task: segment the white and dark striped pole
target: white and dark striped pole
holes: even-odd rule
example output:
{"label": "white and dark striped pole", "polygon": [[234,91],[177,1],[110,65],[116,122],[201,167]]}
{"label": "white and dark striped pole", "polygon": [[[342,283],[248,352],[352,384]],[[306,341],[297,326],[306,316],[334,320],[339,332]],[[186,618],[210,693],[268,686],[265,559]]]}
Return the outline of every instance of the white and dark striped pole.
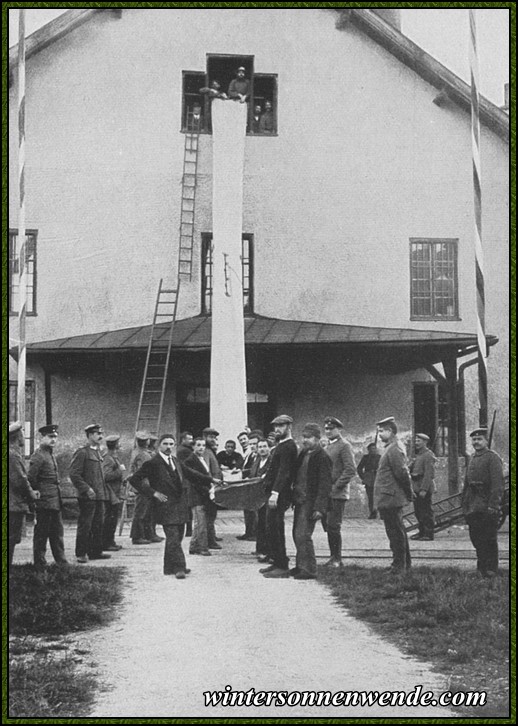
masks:
{"label": "white and dark striped pole", "polygon": [[18,136],[19,140],[18,153],[19,209],[18,219],[17,256],[19,268],[19,284],[18,295],[19,347],[17,401],[17,417],[25,427],[26,353],[26,304],[27,290],[26,267],[25,194],[25,10],[19,9],[19,18],[18,63]]}
{"label": "white and dark striped pole", "polygon": [[479,104],[479,78],[475,11],[470,8],[469,13],[470,37],[471,114],[472,158],[474,193],[474,232],[476,283],[477,317],[478,375],[479,401],[479,426],[488,426],[488,402],[487,353],[487,344],[485,332],[485,290],[482,239],[482,203],[481,180],[480,135]]}

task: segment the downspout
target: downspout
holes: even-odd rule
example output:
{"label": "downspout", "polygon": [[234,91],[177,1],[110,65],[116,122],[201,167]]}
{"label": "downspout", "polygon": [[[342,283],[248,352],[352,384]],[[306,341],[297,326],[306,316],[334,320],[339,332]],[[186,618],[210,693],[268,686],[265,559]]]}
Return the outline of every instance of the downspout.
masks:
{"label": "downspout", "polygon": [[458,415],[459,417],[459,427],[461,450],[461,454],[464,458],[466,463],[467,458],[466,441],[466,428],[465,405],[465,390],[464,373],[465,369],[478,363],[478,356],[461,364],[458,370],[458,379],[459,411]]}

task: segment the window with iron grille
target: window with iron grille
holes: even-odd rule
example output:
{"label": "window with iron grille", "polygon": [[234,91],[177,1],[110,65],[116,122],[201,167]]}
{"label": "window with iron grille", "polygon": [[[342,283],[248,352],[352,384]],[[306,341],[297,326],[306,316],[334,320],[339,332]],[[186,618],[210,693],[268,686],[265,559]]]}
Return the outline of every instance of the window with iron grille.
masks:
{"label": "window with iron grille", "polygon": [[457,239],[410,239],[410,281],[411,319],[458,319],[459,313],[458,306]]}
{"label": "window with iron grille", "polygon": [[[29,315],[36,315],[36,249],[37,231],[33,230],[26,230],[26,237],[25,253],[26,265],[26,278],[27,292],[26,313]],[[9,281],[9,288],[8,299],[9,313],[13,315],[19,313],[19,262],[17,246],[18,240],[18,230],[12,228],[9,232],[9,263],[8,267]]]}
{"label": "window with iron grille", "polygon": [[[26,420],[23,424],[25,440],[25,455],[28,456],[32,454],[34,450],[34,436],[35,414],[35,381],[26,381],[25,392],[26,390],[25,411],[25,416]],[[9,421],[16,421],[18,417],[18,384],[14,381],[9,381]]]}
{"label": "window with iron grille", "polygon": [[[242,269],[243,301],[244,313],[253,313],[253,235],[249,234],[242,234]],[[211,233],[202,233],[202,313],[207,314],[211,312],[211,306],[213,283],[213,269],[212,240],[213,238]]]}

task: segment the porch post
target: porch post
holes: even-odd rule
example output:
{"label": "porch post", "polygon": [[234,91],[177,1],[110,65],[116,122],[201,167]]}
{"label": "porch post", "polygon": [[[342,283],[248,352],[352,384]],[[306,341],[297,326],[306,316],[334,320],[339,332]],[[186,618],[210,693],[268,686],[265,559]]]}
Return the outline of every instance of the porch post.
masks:
{"label": "porch post", "polygon": [[456,356],[450,355],[442,360],[445,373],[448,405],[448,484],[449,494],[456,494],[459,489],[459,432],[458,399],[457,370],[457,365]]}

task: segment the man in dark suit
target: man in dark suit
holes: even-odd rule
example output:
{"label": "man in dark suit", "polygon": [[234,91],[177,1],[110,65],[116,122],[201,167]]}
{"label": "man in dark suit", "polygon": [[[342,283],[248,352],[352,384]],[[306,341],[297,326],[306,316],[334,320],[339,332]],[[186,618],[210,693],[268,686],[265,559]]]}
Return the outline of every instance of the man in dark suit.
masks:
{"label": "man in dark suit", "polygon": [[[259,509],[257,513],[257,521],[256,550],[254,554],[256,554],[259,562],[270,562],[270,551],[268,545],[266,526],[267,506],[266,501]],[[268,471],[271,461],[271,454],[268,442],[265,438],[259,438],[257,445],[257,457],[252,466],[250,478],[255,478],[259,477],[264,480]]]}
{"label": "man in dark suit", "polygon": [[178,579],[185,579],[186,574],[191,571],[186,568],[186,562],[181,543],[184,535],[185,525],[189,518],[188,485],[183,473],[182,466],[173,455],[176,444],[175,437],[171,434],[163,434],[160,438],[158,444],[158,452],[151,460],[147,461],[130,477],[129,482],[135,489],[151,499],[153,505],[156,521],[162,525],[166,537],[165,541],[163,575],[173,575]]}
{"label": "man in dark suit", "polygon": [[189,554],[207,556],[211,555],[208,545],[208,535],[206,507],[214,498],[214,485],[221,482],[211,476],[209,466],[204,457],[206,446],[205,440],[200,437],[195,439],[193,453],[182,462],[185,475],[189,484],[189,502],[192,513],[192,537],[189,549]]}

